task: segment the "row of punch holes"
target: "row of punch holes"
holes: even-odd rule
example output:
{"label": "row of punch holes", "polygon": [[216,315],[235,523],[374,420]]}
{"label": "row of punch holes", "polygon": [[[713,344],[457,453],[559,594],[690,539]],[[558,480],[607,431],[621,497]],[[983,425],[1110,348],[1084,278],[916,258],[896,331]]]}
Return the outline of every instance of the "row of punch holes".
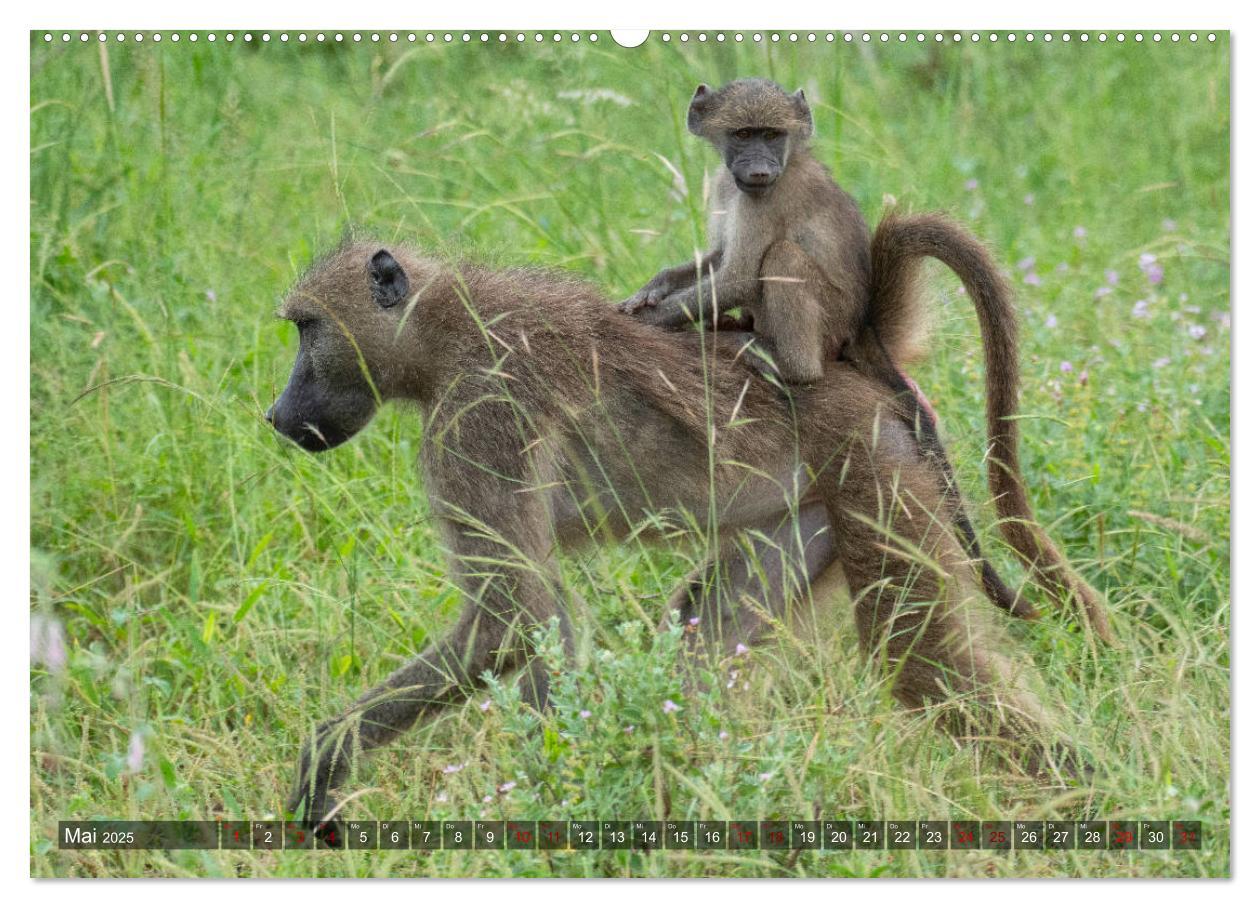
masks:
{"label": "row of punch holes", "polygon": [[[1088,33],[1031,33],[963,32],[943,33],[799,32],[737,33],[676,33],[664,32],[656,36],[661,42],[700,43],[750,40],[754,42],[798,42],[929,43],[997,42],[1071,41],[1106,43],[1109,39],[1122,44],[1129,40],[1140,43],[1148,37],[1141,33],[1098,33],[1092,36]],[[237,41],[270,43],[275,38],[282,43],[364,42],[377,43],[490,43],[563,42],[600,41],[599,34],[574,32],[492,33],[448,32],[296,33],[228,33],[221,35],[222,40],[230,44]],[[206,41],[213,43],[221,39],[218,34],[142,32],[129,33],[117,32],[112,35],[116,42],[134,41],[160,43],[165,39],[173,43]],[[45,42],[90,42],[93,36],[87,32],[63,32],[58,34],[47,32],[42,35]],[[614,31],[612,41],[631,48],[643,43],[642,32],[623,38]],[[97,31],[94,38],[100,42],[109,41],[111,34]],[[1165,37],[1173,43],[1181,42],[1182,34],[1173,32]],[[1151,33],[1148,38],[1155,43],[1163,42],[1165,34]],[[1191,42],[1198,42],[1200,35],[1192,32],[1184,36]],[[1206,41],[1216,42],[1216,33],[1207,33]]]}

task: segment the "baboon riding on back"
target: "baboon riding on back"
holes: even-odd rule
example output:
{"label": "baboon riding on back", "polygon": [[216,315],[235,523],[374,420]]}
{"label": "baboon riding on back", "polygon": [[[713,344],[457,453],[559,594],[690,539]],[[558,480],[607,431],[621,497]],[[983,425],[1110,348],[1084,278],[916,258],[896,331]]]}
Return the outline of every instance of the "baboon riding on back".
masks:
{"label": "baboon riding on back", "polygon": [[751,531],[753,570],[703,570],[715,583],[686,583],[675,598],[719,652],[755,641],[830,568],[844,573],[862,646],[887,671],[894,694],[909,707],[967,701],[954,730],[998,736],[1028,769],[1072,768],[1071,749],[982,611],[968,553],[950,530],[958,506],[906,420],[906,399],[849,362],[827,362],[818,380],[786,397],[745,365],[747,334],[667,332],[622,315],[586,284],[534,271],[488,269],[444,262],[405,246],[349,242],[312,266],[287,296],[280,313],[299,327],[299,349],[288,386],[266,414],[276,429],[311,452],[349,441],[391,399],[418,406],[424,427],[420,469],[465,605],[452,630],[340,715],[320,724],[303,751],[290,808],[313,823],[330,815],[356,746],[375,747],[469,695],[487,672],[522,671],[524,694],[537,707],[547,704],[549,669],[534,656],[531,633],[555,619],[570,653],[572,638],[557,554],[606,540],[664,541],[682,527],[695,526],[709,539]]}

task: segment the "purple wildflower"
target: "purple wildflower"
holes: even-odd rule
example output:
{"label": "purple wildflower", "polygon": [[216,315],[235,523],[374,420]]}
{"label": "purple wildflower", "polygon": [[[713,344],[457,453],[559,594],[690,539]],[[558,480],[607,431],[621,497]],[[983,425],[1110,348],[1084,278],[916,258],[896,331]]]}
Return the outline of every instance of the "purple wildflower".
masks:
{"label": "purple wildflower", "polygon": [[974,178],[970,178],[965,182],[964,187],[966,191],[974,191],[978,188],[979,184],[978,180]]}
{"label": "purple wildflower", "polygon": [[693,627],[698,626],[701,620],[699,616],[695,616],[688,619],[688,624]]}
{"label": "purple wildflower", "polygon": [[1025,205],[1029,206],[1033,205],[1035,201],[1035,197],[1033,193],[1029,193],[1025,195],[1023,200]]}
{"label": "purple wildflower", "polygon": [[30,659],[33,664],[42,664],[54,672],[60,672],[66,665],[66,653],[61,623],[54,618],[36,615],[30,618],[29,634],[30,646]]}
{"label": "purple wildflower", "polygon": [[592,715],[592,711],[584,709],[579,712],[580,718],[585,719],[589,719]]}
{"label": "purple wildflower", "polygon": [[1033,286],[1040,286],[1042,282],[1041,278],[1034,272],[1029,271],[1024,278],[1024,283]]}
{"label": "purple wildflower", "polygon": [[145,748],[142,735],[138,730],[131,734],[126,761],[129,771],[133,773],[138,773],[143,767],[145,752]]}
{"label": "purple wildflower", "polygon": [[1083,226],[1076,226],[1073,231],[1074,238],[1083,239],[1087,236],[1087,229]]}
{"label": "purple wildflower", "polygon": [[1057,318],[1053,312],[1047,315],[1045,322],[1045,327],[1052,329],[1058,326]]}
{"label": "purple wildflower", "polygon": [[1060,372],[1065,374],[1074,372],[1074,368],[1071,362],[1064,360],[1059,365]]}
{"label": "purple wildflower", "polygon": [[1104,273],[1105,280],[1109,285],[1114,286],[1118,284],[1119,280],[1118,272],[1112,269],[1107,269]]}
{"label": "purple wildflower", "polygon": [[1152,366],[1156,369],[1161,369],[1167,367],[1171,361],[1169,357],[1161,357],[1153,362]]}
{"label": "purple wildflower", "polygon": [[735,655],[740,656],[747,654],[750,650],[746,645],[742,643],[738,643],[735,650]]}
{"label": "purple wildflower", "polygon": [[1206,334],[1206,329],[1204,326],[1197,324],[1191,324],[1187,326],[1187,332],[1192,339],[1199,340],[1203,338]]}
{"label": "purple wildflower", "polygon": [[1164,269],[1160,264],[1155,264],[1144,271],[1149,282],[1153,285],[1159,285],[1162,281],[1164,277]]}
{"label": "purple wildflower", "polygon": [[487,712],[490,708],[491,704],[491,700],[488,699],[479,705],[480,711]]}
{"label": "purple wildflower", "polygon": [[499,793],[508,793],[516,787],[517,783],[514,781],[509,781],[502,783],[498,788]]}
{"label": "purple wildflower", "polygon": [[442,769],[443,774],[453,774],[462,770],[466,764],[449,764]]}
{"label": "purple wildflower", "polygon": [[666,699],[663,704],[663,712],[667,714],[679,711],[681,707],[671,699]]}
{"label": "purple wildflower", "polygon": [[1131,313],[1134,318],[1150,318],[1149,303],[1146,299],[1139,299],[1133,305]]}

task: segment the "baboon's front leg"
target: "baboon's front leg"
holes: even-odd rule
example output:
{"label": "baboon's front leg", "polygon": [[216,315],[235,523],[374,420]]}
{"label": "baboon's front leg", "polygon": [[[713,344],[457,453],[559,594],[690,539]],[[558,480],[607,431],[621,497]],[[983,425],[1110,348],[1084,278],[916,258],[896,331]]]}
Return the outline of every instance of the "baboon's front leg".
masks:
{"label": "baboon's front leg", "polygon": [[320,724],[311,738],[302,747],[298,776],[288,807],[293,815],[313,824],[322,821],[331,810],[331,793],[346,779],[356,748],[363,751],[384,745],[412,726],[421,716],[432,716],[448,705],[464,700],[481,684],[484,671],[505,672],[522,665],[528,648],[520,614],[513,609],[472,602],[466,605],[454,629],[440,642],[426,648],[422,654],[390,675],[385,682],[365,694],[346,713]]}
{"label": "baboon's front leg", "polygon": [[[288,809],[310,822],[318,822],[329,813],[330,793],[345,780],[356,748],[366,751],[389,742],[414,724],[467,697],[482,681],[486,670],[501,674],[527,665],[532,649],[531,635],[557,617],[566,652],[572,653],[572,633],[562,606],[557,571],[551,553],[555,540],[549,512],[533,464],[527,463],[517,425],[508,414],[492,413],[490,403],[481,407],[479,426],[467,425],[462,433],[441,424],[430,424],[425,441],[425,471],[430,498],[450,554],[450,574],[467,601],[453,631],[361,698],[341,716],[321,724],[302,751],[298,778]],[[521,681],[526,699],[539,708],[547,702],[548,674],[536,659]],[[471,439],[475,427],[477,450],[449,450],[442,445]],[[455,408],[463,417],[476,411],[472,408]]]}

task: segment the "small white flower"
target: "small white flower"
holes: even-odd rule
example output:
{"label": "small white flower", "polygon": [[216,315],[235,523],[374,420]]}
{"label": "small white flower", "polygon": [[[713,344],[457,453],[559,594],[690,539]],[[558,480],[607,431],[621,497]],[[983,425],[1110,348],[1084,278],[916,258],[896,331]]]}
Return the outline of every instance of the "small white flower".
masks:
{"label": "small white flower", "polygon": [[442,769],[443,774],[453,774],[458,772],[464,768],[466,764],[449,764]]}
{"label": "small white flower", "polygon": [[718,739],[724,741],[729,737],[728,733],[724,730],[721,730],[718,735]]}
{"label": "small white flower", "polygon": [[737,656],[741,656],[746,654],[750,651],[748,647],[743,643],[739,643],[736,647],[735,652]]}
{"label": "small white flower", "polygon": [[1206,329],[1204,326],[1197,324],[1191,324],[1187,326],[1187,332],[1192,339],[1199,340],[1203,338],[1206,334]]}
{"label": "small white flower", "polygon": [[491,704],[491,700],[487,699],[479,705],[480,711],[487,712],[490,708]]}
{"label": "small white flower", "polygon": [[1075,238],[1080,239],[1084,239],[1087,235],[1087,231],[1086,227],[1082,226],[1078,226],[1074,228],[1073,234]]}
{"label": "small white flower", "polygon": [[769,781],[772,777],[772,773],[768,772],[761,772],[758,777],[760,781],[764,782]]}
{"label": "small white flower", "polygon": [[508,793],[516,787],[517,783],[514,781],[509,781],[502,783],[498,788],[499,793]]}

